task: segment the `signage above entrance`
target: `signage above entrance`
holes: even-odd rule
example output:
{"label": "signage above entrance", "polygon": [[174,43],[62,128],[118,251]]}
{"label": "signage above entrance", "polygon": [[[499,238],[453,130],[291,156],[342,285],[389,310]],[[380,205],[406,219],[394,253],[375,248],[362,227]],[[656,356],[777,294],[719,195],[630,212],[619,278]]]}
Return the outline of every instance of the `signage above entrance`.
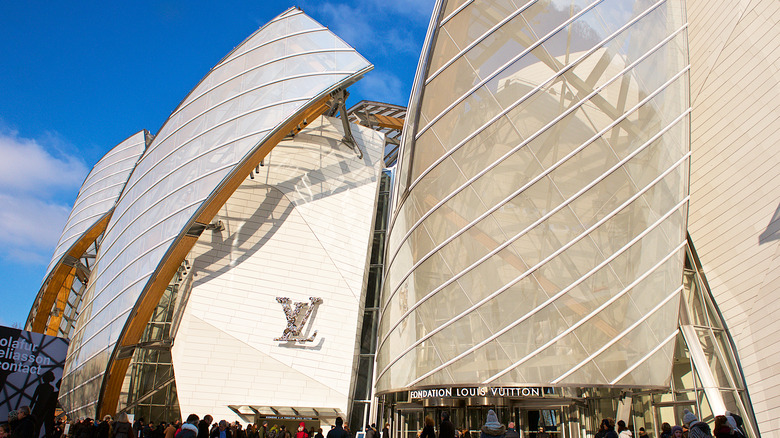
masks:
{"label": "signage above entrance", "polygon": [[543,397],[545,392],[545,388],[537,387],[446,387],[444,388],[435,388],[412,390],[409,391],[409,399],[415,399],[458,397]]}

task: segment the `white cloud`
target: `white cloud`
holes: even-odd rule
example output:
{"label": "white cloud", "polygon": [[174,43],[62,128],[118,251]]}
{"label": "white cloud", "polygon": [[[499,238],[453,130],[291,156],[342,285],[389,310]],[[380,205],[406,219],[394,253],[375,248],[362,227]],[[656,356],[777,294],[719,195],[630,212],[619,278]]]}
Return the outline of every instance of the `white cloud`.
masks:
{"label": "white cloud", "polygon": [[55,135],[48,135],[40,140],[21,138],[15,131],[0,131],[0,218],[0,253],[4,259],[27,264],[47,264],[61,233],[78,190],[88,172],[86,165],[79,158],[62,152],[65,143]]}
{"label": "white cloud", "polygon": [[399,1],[371,0],[350,5],[333,1],[323,2],[304,2],[304,10],[312,11],[323,17],[324,24],[356,49],[366,53],[380,51],[383,55],[405,53],[417,56],[422,42],[414,34],[413,29],[423,32],[427,26],[433,6],[433,0],[405,0]]}
{"label": "white cloud", "polygon": [[343,4],[337,4],[329,2],[325,2],[317,7],[317,11],[327,17],[328,27],[341,38],[354,47],[367,46],[372,46],[376,36],[368,18],[360,9],[360,7],[353,7]]}
{"label": "white cloud", "polygon": [[19,248],[29,247],[33,249],[53,248],[59,238],[70,211],[70,207],[47,201],[33,198],[17,197],[0,193],[0,245]]}
{"label": "white cloud", "polygon": [[74,187],[79,187],[87,173],[87,166],[78,158],[56,151],[56,143],[62,143],[54,136],[50,135],[44,142],[54,145],[54,154],[42,146],[38,141],[19,137],[15,132],[5,133],[0,133],[0,156],[4,159],[0,160],[0,186],[5,191],[20,193],[30,193],[34,195],[46,195],[46,191],[68,191]]}

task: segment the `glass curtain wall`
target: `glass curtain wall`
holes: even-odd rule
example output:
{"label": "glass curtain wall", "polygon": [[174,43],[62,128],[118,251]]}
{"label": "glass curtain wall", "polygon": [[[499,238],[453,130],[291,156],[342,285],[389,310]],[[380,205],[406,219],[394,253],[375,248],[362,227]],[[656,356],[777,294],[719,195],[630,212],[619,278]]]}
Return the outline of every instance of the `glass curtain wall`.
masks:
{"label": "glass curtain wall", "polygon": [[689,138],[688,64],[685,13],[683,1],[496,1],[478,0],[470,2],[438,2],[432,35],[416,80],[420,87],[410,106],[398,169],[399,200],[388,234],[376,375],[378,392],[449,384],[666,387],[670,375],[680,293],[687,217]]}
{"label": "glass curtain wall", "polygon": [[140,418],[157,423],[164,421],[168,422],[181,418],[171,357],[171,327],[181,285],[188,284],[189,272],[183,265],[178,271],[164,293],[146,327],[139,343],[135,349],[126,379],[127,386],[126,401],[122,402],[123,411],[133,414],[135,418]]}
{"label": "glass curtain wall", "polygon": [[616,417],[620,403],[627,402],[631,406],[629,423],[637,430],[641,427],[659,432],[664,422],[674,425],[681,425],[685,409],[691,411],[701,420],[713,427],[715,415],[722,415],[726,410],[743,417],[745,434],[749,437],[758,437],[754,415],[733,343],[708,287],[692,243],[689,238],[686,254],[684,273],[684,288],[681,301],[680,330],[675,339],[672,377],[669,391],[639,391],[591,388],[584,393],[588,403],[587,419],[582,425],[583,433],[588,430],[596,431],[601,418]]}
{"label": "glass curtain wall", "polygon": [[56,303],[54,311],[50,317],[50,320],[57,316],[61,316],[60,322],[56,336],[69,338],[75,325],[86,288],[88,279],[92,269],[98,249],[103,236],[102,233],[90,246],[88,250],[83,254],[79,261],[83,269],[76,269],[76,276],[65,301]]}
{"label": "glass curtain wall", "polygon": [[369,419],[372,394],[373,369],[377,340],[377,326],[379,311],[379,296],[382,284],[384,265],[384,244],[387,226],[391,184],[391,170],[384,170],[381,176],[370,260],[368,279],[365,298],[365,304],[358,356],[358,371],[355,379],[351,410],[349,417],[350,431],[362,431],[365,425],[375,422]]}

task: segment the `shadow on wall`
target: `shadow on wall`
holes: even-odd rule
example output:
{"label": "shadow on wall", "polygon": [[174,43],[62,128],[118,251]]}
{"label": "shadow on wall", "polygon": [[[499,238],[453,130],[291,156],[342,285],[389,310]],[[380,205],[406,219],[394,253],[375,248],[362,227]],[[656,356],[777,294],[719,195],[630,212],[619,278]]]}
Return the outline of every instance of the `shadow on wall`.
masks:
{"label": "shadow on wall", "polygon": [[776,210],[771,219],[769,224],[766,229],[759,236],[758,240],[760,245],[776,240],[780,239],[780,203],[776,209]]}
{"label": "shadow on wall", "polygon": [[[243,262],[255,253],[275,235],[292,211],[294,207],[278,188],[260,184],[254,189],[266,189],[267,193],[252,214],[247,217],[226,217],[223,213],[221,217],[229,222],[233,219],[242,224],[238,231],[227,237],[231,244],[231,251],[225,251],[223,247],[225,241],[219,232],[212,235],[211,249],[195,258],[193,265],[197,268],[198,278],[193,283],[193,288],[225,273]],[[235,257],[227,263],[216,263],[214,262]],[[209,267],[222,265],[217,270],[209,269]],[[262,233],[258,233],[261,227],[267,228]],[[252,242],[252,237],[257,237],[256,241]]]}

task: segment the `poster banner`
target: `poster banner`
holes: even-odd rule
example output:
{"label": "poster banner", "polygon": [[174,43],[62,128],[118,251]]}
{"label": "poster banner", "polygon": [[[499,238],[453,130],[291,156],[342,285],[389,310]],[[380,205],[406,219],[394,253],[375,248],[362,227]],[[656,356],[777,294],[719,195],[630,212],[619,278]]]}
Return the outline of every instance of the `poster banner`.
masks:
{"label": "poster banner", "polygon": [[7,422],[9,412],[29,405],[38,433],[34,436],[44,437],[54,430],[54,412],[57,406],[58,393],[68,346],[68,340],[4,326],[0,326],[0,422]]}

